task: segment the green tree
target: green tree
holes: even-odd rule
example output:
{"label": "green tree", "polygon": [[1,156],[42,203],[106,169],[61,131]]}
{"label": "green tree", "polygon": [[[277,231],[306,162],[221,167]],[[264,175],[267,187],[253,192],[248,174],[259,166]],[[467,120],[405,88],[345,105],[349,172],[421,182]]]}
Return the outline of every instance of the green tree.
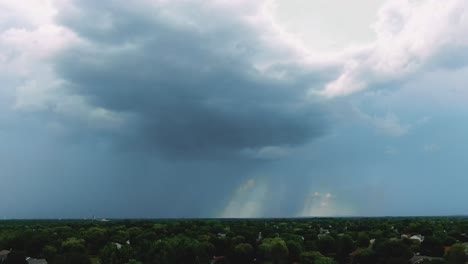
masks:
{"label": "green tree", "polygon": [[445,251],[444,245],[442,241],[433,237],[429,236],[430,237],[425,237],[424,241],[421,243],[420,248],[421,254],[424,255],[437,257],[441,257],[444,255]]}
{"label": "green tree", "polygon": [[315,260],[315,264],[337,264],[337,263],[334,259],[327,257],[320,257]]}
{"label": "green tree", "polygon": [[87,246],[91,254],[98,254],[98,253],[104,246],[107,242],[106,229],[97,227],[93,227],[84,232],[84,236],[83,236],[87,244]]}
{"label": "green tree", "polygon": [[293,240],[290,240],[286,242],[286,245],[289,251],[289,260],[291,263],[299,261],[301,253],[302,253],[302,248],[301,244],[297,241]]}
{"label": "green tree", "polygon": [[54,260],[57,254],[57,250],[54,246],[50,245],[46,245],[43,249],[42,252],[43,256],[47,261],[52,263]]}
{"label": "green tree", "polygon": [[31,230],[24,233],[24,234],[27,238],[24,243],[25,254],[28,256],[33,257],[39,257],[40,254],[42,250],[46,243],[47,243],[49,234],[46,230],[39,230],[33,231]]}
{"label": "green tree", "polygon": [[271,243],[271,257],[272,259],[274,264],[286,263],[288,258],[289,252],[289,251],[286,244],[283,240],[279,238],[275,238]]}
{"label": "green tree", "polygon": [[172,260],[173,262],[173,256],[175,253],[169,244],[166,240],[158,240],[152,244],[148,253],[147,252],[148,257],[146,262],[150,263],[167,264],[171,263]]}
{"label": "green tree", "polygon": [[331,236],[327,235],[327,236],[322,237],[317,241],[317,245],[318,249],[322,254],[327,255],[332,253],[335,252],[336,245],[335,244],[335,239]]}
{"label": "green tree", "polygon": [[201,251],[203,256],[207,256],[205,257],[210,258],[215,255],[216,250],[214,245],[211,243],[207,241],[203,241],[205,242],[201,242],[200,245]]}
{"label": "green tree", "polygon": [[354,260],[353,263],[366,264],[373,264],[378,263],[378,257],[375,251],[371,249],[365,248],[361,248],[363,249],[359,249],[354,256]]}
{"label": "green tree", "polygon": [[75,252],[84,253],[85,251],[84,243],[85,243],[83,239],[78,239],[74,237],[71,237],[62,242],[62,251],[66,253]]}
{"label": "green tree", "polygon": [[466,252],[467,248],[463,244],[457,243],[453,245],[448,253],[447,258],[450,262],[452,264],[463,264],[468,260]]}
{"label": "green tree", "polygon": [[122,246],[119,248],[116,244],[112,243],[109,243],[102,249],[99,255],[100,258],[102,263],[111,264],[123,264],[128,262],[130,258],[130,249],[126,246]]}
{"label": "green tree", "polygon": [[245,237],[243,236],[236,236],[232,238],[231,242],[235,245],[242,244],[240,243],[245,243]]}
{"label": "green tree", "polygon": [[258,250],[257,251],[259,261],[262,262],[266,260],[270,260],[271,258],[271,247],[270,243],[266,242],[268,241],[268,239],[264,239],[262,243],[258,246]]}
{"label": "green tree", "polygon": [[289,256],[289,251],[284,240],[278,237],[274,238],[270,238],[264,239],[258,249],[259,257],[261,261],[267,260],[271,260],[275,264],[279,263],[283,263],[287,262],[288,254]]}
{"label": "green tree", "polygon": [[343,235],[337,239],[337,259],[341,261],[342,261],[347,258],[352,251],[354,251],[355,247],[355,245],[353,239],[348,235]]}
{"label": "green tree", "polygon": [[409,260],[413,255],[408,245],[403,242],[399,240],[391,240],[383,243],[377,248],[377,252],[381,258],[386,259],[393,259],[391,258]]}
{"label": "green tree", "polygon": [[451,246],[457,242],[457,241],[454,237],[448,236],[444,239],[444,246]]}
{"label": "green tree", "polygon": [[91,260],[90,260],[89,256],[83,253],[74,252],[70,252],[62,255],[57,256],[55,259],[54,264],[91,264]]}
{"label": "green tree", "polygon": [[232,257],[233,263],[240,263],[238,264],[250,263],[253,257],[254,250],[252,246],[250,244],[246,243],[243,243],[236,245],[233,250],[233,255]]}
{"label": "green tree", "polygon": [[64,254],[56,257],[55,260],[56,264],[90,264],[91,262],[88,255],[85,253],[84,240],[75,238],[76,237],[72,237],[62,242],[62,250]]}
{"label": "green tree", "polygon": [[169,244],[170,248],[173,252],[173,263],[180,264],[190,263],[194,263],[197,261],[208,260],[208,256],[204,255],[205,252],[203,251],[200,243],[196,240],[189,238],[185,236],[177,236],[169,240]]}
{"label": "green tree", "polygon": [[305,251],[307,252],[303,252],[300,256],[300,263],[303,264],[315,264],[315,260],[318,258],[320,258],[324,257],[320,252],[316,251]]}
{"label": "green tree", "polygon": [[370,243],[370,239],[368,235],[366,233],[362,232],[361,231],[358,235],[357,242],[357,246],[361,248],[366,248],[368,247]]}

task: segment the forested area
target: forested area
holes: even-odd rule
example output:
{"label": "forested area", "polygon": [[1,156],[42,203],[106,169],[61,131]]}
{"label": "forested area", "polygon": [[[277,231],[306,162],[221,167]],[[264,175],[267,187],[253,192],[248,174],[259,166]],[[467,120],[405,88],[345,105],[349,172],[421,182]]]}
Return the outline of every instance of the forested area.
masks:
{"label": "forested area", "polygon": [[184,264],[191,263],[265,263],[278,264],[285,263],[321,264],[344,263],[376,264],[441,263],[462,264],[467,263],[468,219],[461,217],[441,218],[326,218],[292,219],[239,219],[171,220],[115,220],[107,221],[85,220],[29,220],[12,220],[0,221],[0,249],[10,253],[2,264],[27,263],[26,257],[46,259],[48,263],[57,264],[101,263],[105,264],[138,263]]}

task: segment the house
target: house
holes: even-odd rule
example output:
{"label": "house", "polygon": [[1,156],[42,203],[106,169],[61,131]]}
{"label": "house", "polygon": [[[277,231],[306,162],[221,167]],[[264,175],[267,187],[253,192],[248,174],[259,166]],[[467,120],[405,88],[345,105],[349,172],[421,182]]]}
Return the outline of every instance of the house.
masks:
{"label": "house", "polygon": [[419,235],[414,235],[408,238],[411,240],[420,242],[420,243],[424,241],[424,236],[417,234]]}
{"label": "house", "polygon": [[445,255],[449,253],[451,249],[451,246],[445,246],[444,249],[444,253]]}
{"label": "house", "polygon": [[330,234],[330,231],[327,229],[320,228],[319,233],[317,236],[319,237],[317,238],[321,238],[326,236]]}
{"label": "house", "polygon": [[45,259],[38,259],[27,257],[26,260],[28,263],[29,264],[48,264],[47,260]]}
{"label": "house", "polygon": [[320,228],[319,233],[322,234],[328,235],[330,233],[328,229]]}
{"label": "house", "polygon": [[118,248],[116,249],[120,249],[119,250],[122,248],[122,244],[114,242],[113,244]]}
{"label": "house", "polygon": [[376,241],[376,239],[371,239],[369,240],[369,244],[368,248],[371,249],[372,249]]}
{"label": "house", "polygon": [[8,250],[1,250],[0,253],[0,263],[3,263],[7,258],[10,253],[10,251]]}
{"label": "house", "polygon": [[213,258],[211,262],[209,263],[211,264],[213,264],[221,262],[226,258],[223,256],[213,256]]}
{"label": "house", "polygon": [[444,259],[442,258],[426,256],[421,256],[415,255],[417,256],[414,256],[409,260],[411,264],[417,264],[422,263],[426,261],[433,262],[433,261],[436,262],[444,261]]}

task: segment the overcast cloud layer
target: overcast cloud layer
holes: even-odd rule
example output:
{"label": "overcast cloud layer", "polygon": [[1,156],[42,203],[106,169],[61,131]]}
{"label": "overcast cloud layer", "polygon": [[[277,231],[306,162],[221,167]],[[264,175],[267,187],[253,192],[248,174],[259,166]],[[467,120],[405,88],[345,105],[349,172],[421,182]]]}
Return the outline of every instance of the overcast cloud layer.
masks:
{"label": "overcast cloud layer", "polygon": [[[387,1],[376,12],[376,21],[369,25],[375,31],[375,40],[363,45],[325,53],[310,48],[296,35],[287,31],[276,14],[280,1],[247,1],[143,0],[130,4],[126,1],[46,0],[27,3],[0,0],[0,147],[0,162],[5,189],[0,195],[3,218],[127,217],[233,217],[462,214],[468,209],[462,200],[468,198],[461,186],[468,184],[465,178],[468,123],[467,63],[468,47],[468,4],[462,0]],[[318,40],[329,35],[307,36]]]}

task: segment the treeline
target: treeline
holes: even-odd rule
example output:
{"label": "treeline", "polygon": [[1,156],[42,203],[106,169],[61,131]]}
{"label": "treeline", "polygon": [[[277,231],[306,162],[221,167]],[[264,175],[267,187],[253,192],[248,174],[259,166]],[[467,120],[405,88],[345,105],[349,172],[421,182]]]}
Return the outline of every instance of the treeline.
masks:
{"label": "treeline", "polygon": [[0,250],[11,250],[11,254],[17,260],[25,257],[44,258],[51,264],[81,264],[96,263],[109,264],[132,263],[166,264],[211,263],[227,264],[264,263],[279,264],[283,263],[324,264],[408,264],[419,258],[418,263],[439,263],[464,264],[468,261],[467,256],[468,250],[464,243],[468,242],[468,219],[460,217],[444,218],[339,218],[236,220],[158,220],[152,221],[118,220],[106,222],[90,221],[0,221]]}

